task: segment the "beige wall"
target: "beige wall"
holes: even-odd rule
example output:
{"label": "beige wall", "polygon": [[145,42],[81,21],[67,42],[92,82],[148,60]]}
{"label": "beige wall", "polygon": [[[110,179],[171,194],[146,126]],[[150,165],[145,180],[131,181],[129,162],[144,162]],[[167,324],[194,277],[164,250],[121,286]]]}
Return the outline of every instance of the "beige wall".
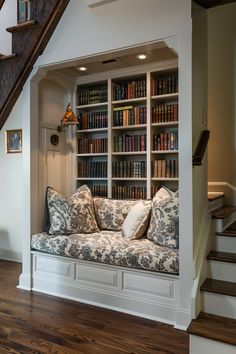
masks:
{"label": "beige wall", "polygon": [[221,6],[208,10],[208,78],[209,82],[208,91],[208,96],[209,128],[211,132],[211,136],[209,146],[209,182],[226,182],[235,187],[236,185],[236,97],[236,26],[235,22],[236,16],[236,2],[232,4]]}

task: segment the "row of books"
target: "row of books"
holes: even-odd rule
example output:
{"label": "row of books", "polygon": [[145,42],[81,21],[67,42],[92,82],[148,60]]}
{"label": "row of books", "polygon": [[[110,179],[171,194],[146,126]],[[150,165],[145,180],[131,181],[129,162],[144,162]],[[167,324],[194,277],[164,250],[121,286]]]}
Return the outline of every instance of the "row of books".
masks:
{"label": "row of books", "polygon": [[154,95],[158,95],[169,94],[178,92],[178,78],[177,74],[169,74],[171,75],[166,75],[162,77],[160,77],[156,79],[154,78],[152,81],[152,94]]}
{"label": "row of books", "polygon": [[151,166],[151,171],[152,177],[157,178],[178,178],[178,160],[176,159],[172,159],[168,160],[158,160],[152,161]]}
{"label": "row of books", "polygon": [[78,128],[79,130],[86,129],[93,129],[106,128],[108,123],[108,116],[107,112],[103,111],[97,112],[87,112],[83,111],[78,113]]}
{"label": "row of books", "polygon": [[98,103],[107,102],[107,86],[95,86],[97,87],[92,86],[94,87],[79,88],[78,95],[78,105],[85,105]]}
{"label": "row of books", "polygon": [[107,161],[85,161],[81,162],[78,162],[78,177],[85,178],[107,178]]}
{"label": "row of books", "polygon": [[88,186],[90,189],[93,196],[94,197],[104,197],[106,198],[108,194],[108,190],[107,185],[98,185],[88,184]]}
{"label": "row of books", "polygon": [[113,109],[113,125],[116,126],[125,126],[142,124],[146,124],[146,106],[134,106],[136,107],[130,106],[127,106],[123,107],[117,107]]}
{"label": "row of books", "polygon": [[107,151],[107,138],[94,138],[90,139],[86,138],[82,138],[78,139],[78,154],[100,153],[106,153]]}
{"label": "row of books", "polygon": [[146,97],[146,80],[138,80],[136,81],[125,82],[119,83],[114,83],[113,88],[113,96],[114,100],[119,100],[137,98]]}
{"label": "row of books", "polygon": [[114,152],[127,152],[142,151],[146,151],[146,134],[144,135],[127,135],[123,134],[125,135],[114,136]]}
{"label": "row of books", "polygon": [[172,131],[168,132],[165,132],[153,135],[153,150],[155,151],[157,151],[162,150],[160,151],[167,150],[178,150],[178,132],[176,131]]}
{"label": "row of books", "polygon": [[174,121],[178,121],[178,104],[164,104],[166,105],[161,105],[153,107],[152,108],[152,123],[170,122]]}
{"label": "row of books", "polygon": [[113,186],[112,189],[112,194],[113,198],[118,199],[146,199],[146,187],[144,186],[123,186],[117,185],[119,186]]}
{"label": "row of books", "polygon": [[122,178],[146,178],[146,161],[116,161],[112,163],[112,175],[113,177]]}

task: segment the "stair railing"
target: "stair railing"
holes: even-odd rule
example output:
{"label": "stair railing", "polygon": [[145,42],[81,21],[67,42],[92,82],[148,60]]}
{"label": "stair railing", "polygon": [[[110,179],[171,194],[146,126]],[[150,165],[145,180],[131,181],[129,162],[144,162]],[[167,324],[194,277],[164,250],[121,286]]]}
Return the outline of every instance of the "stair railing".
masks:
{"label": "stair railing", "polygon": [[202,161],[206,150],[210,135],[210,131],[208,130],[203,130],[199,138],[198,143],[195,150],[193,157],[193,166],[198,166],[202,165]]}

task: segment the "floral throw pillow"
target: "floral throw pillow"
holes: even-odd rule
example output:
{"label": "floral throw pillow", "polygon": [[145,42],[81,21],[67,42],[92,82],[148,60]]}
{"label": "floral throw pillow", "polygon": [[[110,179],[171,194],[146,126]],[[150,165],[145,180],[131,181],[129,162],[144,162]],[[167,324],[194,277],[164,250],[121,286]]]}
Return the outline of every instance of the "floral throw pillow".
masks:
{"label": "floral throw pillow", "polygon": [[150,223],[147,234],[147,238],[159,244],[159,245],[171,248],[178,248],[179,232],[179,196],[178,191],[175,193],[171,192],[169,196],[159,198],[157,194],[154,198],[152,206],[151,218]]}
{"label": "floral throw pillow", "polygon": [[62,195],[54,189],[50,187],[47,188],[47,202],[49,214],[50,224],[48,231],[49,234],[54,235],[64,234],[65,235],[79,233],[91,233],[99,231],[96,221],[94,213],[93,200],[90,189],[85,185],[77,189],[75,192],[68,200]]}
{"label": "floral throw pillow", "polygon": [[122,200],[111,199],[105,198],[94,198],[94,204],[96,217],[98,225],[101,230],[110,230],[121,231],[123,223],[126,217],[133,206],[138,203],[138,201]]}

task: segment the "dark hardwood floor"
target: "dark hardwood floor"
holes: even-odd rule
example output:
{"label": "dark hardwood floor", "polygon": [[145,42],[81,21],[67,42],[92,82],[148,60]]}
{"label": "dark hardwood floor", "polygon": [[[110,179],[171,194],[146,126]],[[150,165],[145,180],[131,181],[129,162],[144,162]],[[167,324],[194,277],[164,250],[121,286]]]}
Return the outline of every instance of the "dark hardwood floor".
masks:
{"label": "dark hardwood floor", "polygon": [[189,337],[186,332],[175,330],[172,326],[96,307],[37,293],[33,293],[17,289],[18,277],[21,270],[21,264],[0,260],[0,354],[36,354],[40,353],[55,354],[149,354],[189,354]]}

